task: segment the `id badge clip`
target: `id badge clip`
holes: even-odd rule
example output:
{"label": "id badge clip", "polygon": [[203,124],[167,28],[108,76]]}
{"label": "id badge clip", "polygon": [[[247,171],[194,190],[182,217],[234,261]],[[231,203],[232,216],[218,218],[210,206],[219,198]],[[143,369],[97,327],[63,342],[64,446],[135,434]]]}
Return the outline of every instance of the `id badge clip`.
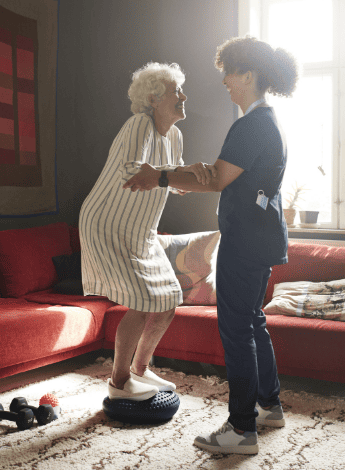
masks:
{"label": "id badge clip", "polygon": [[258,192],[258,196],[256,202],[262,209],[266,210],[268,204],[268,200],[269,200],[265,195],[263,190],[259,190]]}

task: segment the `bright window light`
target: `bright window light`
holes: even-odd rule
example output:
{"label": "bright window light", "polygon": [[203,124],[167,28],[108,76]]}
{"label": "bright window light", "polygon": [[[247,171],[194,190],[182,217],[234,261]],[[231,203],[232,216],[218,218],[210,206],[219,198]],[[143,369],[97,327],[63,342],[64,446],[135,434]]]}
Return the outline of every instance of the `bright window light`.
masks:
{"label": "bright window light", "polygon": [[332,0],[288,0],[276,2],[273,0],[269,7],[268,28],[268,41],[272,46],[285,48],[290,51],[303,63],[330,61],[333,59],[333,9]]}
{"label": "bright window light", "polygon": [[[331,223],[332,193],[332,162],[333,158],[332,141],[332,130],[333,88],[331,75],[323,74],[323,76],[307,76],[301,79],[293,98],[270,97],[269,102],[273,106],[287,138],[288,146],[288,162],[283,182],[282,191],[283,195],[290,192],[295,182],[305,186],[308,190],[303,196],[304,201],[299,202],[300,210],[313,210],[320,211],[318,222]],[[296,222],[299,223],[298,216]]]}
{"label": "bright window light", "polygon": [[[336,81],[334,65],[336,61],[334,50],[334,0],[262,0],[265,7],[263,19],[264,40],[268,41],[273,47],[281,47],[291,52],[301,64],[301,76],[295,93],[292,98],[270,97],[270,103],[274,108],[287,138],[288,150],[288,162],[282,188],[283,199],[285,200],[295,183],[308,189],[302,196],[304,200],[298,202],[298,210],[306,210],[319,211],[318,223],[327,224],[335,224],[332,219],[334,174],[333,162],[334,158],[333,138],[335,126],[334,119],[334,111],[338,105],[336,101],[337,89],[334,89]],[[294,223],[299,223],[299,216],[297,215]]]}

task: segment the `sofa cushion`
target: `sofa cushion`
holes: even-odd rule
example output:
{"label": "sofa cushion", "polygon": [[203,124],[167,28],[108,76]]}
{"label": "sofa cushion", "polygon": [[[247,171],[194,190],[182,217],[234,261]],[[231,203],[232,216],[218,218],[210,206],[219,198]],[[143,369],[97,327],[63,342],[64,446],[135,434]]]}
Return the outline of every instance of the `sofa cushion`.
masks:
{"label": "sofa cushion", "polygon": [[96,326],[97,331],[100,331],[103,327],[103,321],[106,310],[116,304],[108,299],[107,297],[86,295],[88,296],[78,295],[67,295],[55,292],[53,289],[43,291],[30,293],[23,296],[25,300],[36,303],[49,304],[53,306],[74,306],[86,309],[92,313]]}
{"label": "sofa cushion", "polygon": [[185,305],[216,305],[215,275],[216,269],[216,261],[220,237],[220,231],[214,231],[210,232],[200,232],[188,234],[176,235],[158,235],[158,238],[170,261],[183,291],[183,299]]}
{"label": "sofa cushion", "polygon": [[[53,306],[48,302],[30,302],[22,298],[20,299],[6,298],[8,299],[0,299],[0,329],[2,337],[0,344],[1,367],[6,367],[20,363],[32,361],[91,343],[102,338],[104,334],[101,322],[97,322],[92,311],[86,307],[78,305],[69,306],[58,304]],[[102,321],[107,306],[103,304],[102,311]]]}
{"label": "sofa cushion", "polygon": [[54,290],[59,293],[70,295],[83,295],[83,287],[81,279],[81,251],[77,251],[69,255],[64,255],[57,257],[53,257],[53,262],[57,272],[58,277],[60,282],[54,286]]}
{"label": "sofa cushion", "polygon": [[81,251],[80,241],[79,236],[79,230],[78,226],[69,226],[70,238],[70,242],[73,253],[76,252]]}
{"label": "sofa cushion", "polygon": [[272,272],[265,295],[264,304],[267,304],[272,298],[274,285],[285,282],[306,281],[316,282],[337,280],[345,278],[345,247],[339,247],[323,245],[307,244],[289,241],[288,248],[288,263],[283,265],[274,266]]}
{"label": "sofa cushion", "polygon": [[340,322],[316,319],[293,317],[282,315],[267,315],[267,329],[271,337],[277,364],[279,374],[308,377],[320,380],[327,380],[337,382],[345,382],[344,370],[345,370],[345,322]]}
{"label": "sofa cushion", "polygon": [[25,229],[19,229],[0,231],[0,290],[3,297],[18,297],[30,292],[43,290],[52,286],[57,283],[58,277],[52,259],[53,257],[68,254],[72,254],[70,243],[69,229],[67,224],[58,222],[44,226]]}
{"label": "sofa cushion", "polygon": [[76,279],[81,280],[81,252],[75,252],[70,255],[63,255],[52,258],[53,263],[57,272],[58,278],[60,282],[67,279]]}
{"label": "sofa cushion", "polygon": [[335,281],[315,283],[306,281],[282,283],[275,285],[272,301],[265,306],[265,315],[279,315],[296,316],[308,318],[316,318],[326,320],[332,320],[345,321],[345,279]]}
{"label": "sofa cushion", "polygon": [[61,281],[53,287],[54,291],[58,293],[69,295],[75,295],[82,296],[84,293],[83,288],[82,281],[77,279],[66,279]]}

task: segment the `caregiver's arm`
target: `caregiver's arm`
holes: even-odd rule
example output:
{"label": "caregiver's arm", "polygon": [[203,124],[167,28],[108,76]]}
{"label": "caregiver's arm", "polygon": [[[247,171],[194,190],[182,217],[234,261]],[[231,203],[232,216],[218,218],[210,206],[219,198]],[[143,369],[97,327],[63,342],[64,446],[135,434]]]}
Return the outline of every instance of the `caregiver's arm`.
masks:
{"label": "caregiver's arm", "polygon": [[[179,190],[195,192],[220,192],[227,186],[240,176],[244,170],[237,166],[223,160],[218,159],[214,165],[217,171],[217,175],[211,177],[209,183],[199,183],[195,175],[191,173],[181,172],[183,171],[170,172],[167,174],[170,186]],[[161,175],[161,172],[148,164],[143,164],[140,172],[127,181],[123,187],[124,189],[129,188],[134,192],[138,190],[142,191],[146,190],[150,190],[158,186],[158,180]]]}

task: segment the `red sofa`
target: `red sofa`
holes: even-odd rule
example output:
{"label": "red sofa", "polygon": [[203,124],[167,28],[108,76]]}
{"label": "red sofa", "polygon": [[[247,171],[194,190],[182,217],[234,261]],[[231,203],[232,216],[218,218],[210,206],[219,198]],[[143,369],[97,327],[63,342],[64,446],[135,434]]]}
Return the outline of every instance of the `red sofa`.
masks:
{"label": "red sofa", "polygon": [[[59,280],[52,258],[75,253],[80,249],[77,227],[70,227],[65,223],[56,223],[41,227],[0,231],[0,378],[9,376],[83,354],[90,351],[102,349],[113,349],[116,329],[128,308],[115,304],[104,297],[60,294],[54,288]],[[345,383],[345,322],[330,321],[271,315],[267,319],[267,328],[271,335],[275,351],[279,373]],[[217,327],[216,306],[186,306],[182,305],[176,309],[175,318],[156,349],[155,356],[224,365],[224,354]],[[267,290],[264,305],[271,301],[274,283],[305,280],[314,281],[327,281],[345,278],[345,248],[289,242],[289,264],[274,267]]]}

